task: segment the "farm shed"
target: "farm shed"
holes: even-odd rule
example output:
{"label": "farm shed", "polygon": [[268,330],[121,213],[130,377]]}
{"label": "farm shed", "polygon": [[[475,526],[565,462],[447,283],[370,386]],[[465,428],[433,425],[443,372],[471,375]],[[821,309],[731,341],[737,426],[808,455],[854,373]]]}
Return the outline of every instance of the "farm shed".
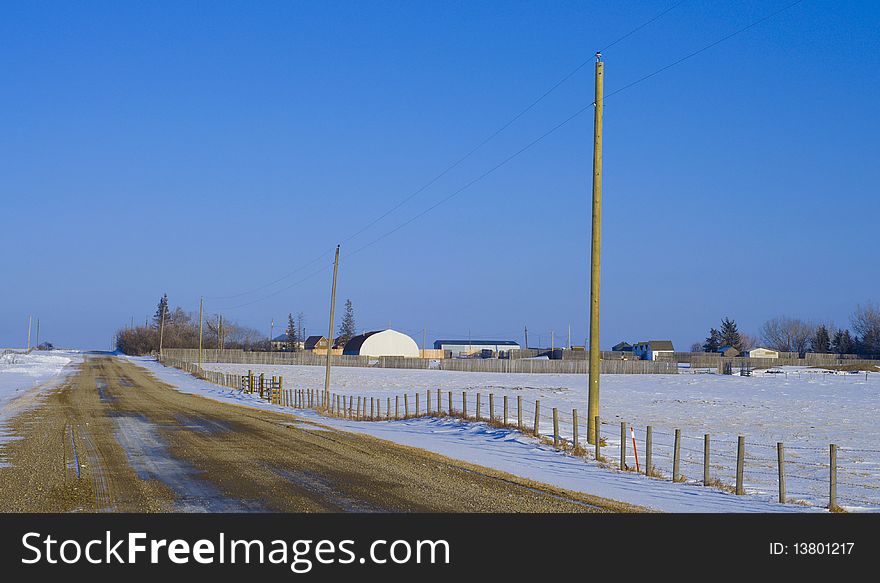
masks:
{"label": "farm shed", "polygon": [[718,353],[725,357],[736,357],[740,355],[740,351],[736,349],[736,348],[732,346],[727,345],[718,349]]}
{"label": "farm shed", "polygon": [[351,338],[345,345],[343,354],[347,355],[381,357],[386,356],[396,356],[418,358],[420,354],[419,348],[414,340],[406,334],[390,329],[368,332]]}
{"label": "farm shed", "polygon": [[659,353],[674,353],[673,343],[669,340],[652,340],[650,341],[636,343],[633,347],[633,354],[644,360],[656,360]]}
{"label": "farm shed", "polygon": [[748,356],[751,358],[779,358],[779,352],[774,350],[760,347],[748,351]]}
{"label": "farm shed", "polygon": [[517,342],[508,340],[465,340],[438,340],[434,342],[434,349],[439,350],[450,351],[453,357],[465,355],[480,354],[486,351],[496,354],[503,351],[519,350],[520,346]]}

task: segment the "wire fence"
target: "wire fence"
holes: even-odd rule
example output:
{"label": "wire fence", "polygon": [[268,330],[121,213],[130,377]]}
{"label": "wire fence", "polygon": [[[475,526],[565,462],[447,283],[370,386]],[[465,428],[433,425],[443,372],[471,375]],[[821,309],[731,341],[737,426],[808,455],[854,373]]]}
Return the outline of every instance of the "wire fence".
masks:
{"label": "wire fence", "polygon": [[[542,406],[541,401],[477,391],[432,389],[380,397],[332,392],[328,395],[317,389],[284,388],[282,377],[267,377],[248,371],[247,376],[207,371],[190,362],[164,357],[162,363],[188,372],[207,381],[241,391],[251,392],[277,405],[317,410],[324,415],[368,422],[444,416],[484,422],[499,428],[515,429],[569,454],[599,461],[622,471],[637,471],[656,478],[704,485],[739,494],[757,494],[786,503],[810,504],[837,510],[844,505],[880,509],[880,449],[851,448],[830,444],[812,446],[759,443],[739,436],[736,440],[722,437],[688,435],[677,429],[634,426],[624,421],[587,420],[585,412]],[[589,433],[598,427],[599,448]]]}

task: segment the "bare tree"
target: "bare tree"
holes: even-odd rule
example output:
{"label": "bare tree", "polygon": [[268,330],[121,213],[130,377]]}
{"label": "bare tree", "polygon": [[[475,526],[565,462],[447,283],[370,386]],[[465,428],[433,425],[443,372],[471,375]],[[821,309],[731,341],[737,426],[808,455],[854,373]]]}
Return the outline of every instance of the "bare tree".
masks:
{"label": "bare tree", "polygon": [[864,354],[880,354],[880,306],[869,302],[867,305],[858,305],[852,315],[851,320],[852,327],[858,336],[859,351]]}
{"label": "bare tree", "polygon": [[745,333],[740,333],[742,347],[740,351],[745,352],[757,347],[759,343],[758,338],[749,334]]}
{"label": "bare tree", "polygon": [[762,325],[761,334],[768,347],[781,352],[796,352],[800,355],[804,354],[810,346],[810,339],[814,334],[815,328],[813,324],[794,318],[790,318],[782,316],[768,320]]}

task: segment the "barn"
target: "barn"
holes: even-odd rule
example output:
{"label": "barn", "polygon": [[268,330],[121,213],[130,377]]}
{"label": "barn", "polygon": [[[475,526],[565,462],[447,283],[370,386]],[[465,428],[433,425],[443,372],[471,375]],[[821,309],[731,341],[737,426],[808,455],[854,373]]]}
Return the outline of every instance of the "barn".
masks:
{"label": "barn", "polygon": [[352,337],[345,345],[343,355],[357,355],[377,357],[386,356],[397,356],[418,358],[420,354],[418,346],[414,340],[406,334],[390,329],[368,332]]}
{"label": "barn", "polygon": [[748,356],[751,358],[779,358],[779,352],[768,348],[759,347],[753,349],[748,352]]}

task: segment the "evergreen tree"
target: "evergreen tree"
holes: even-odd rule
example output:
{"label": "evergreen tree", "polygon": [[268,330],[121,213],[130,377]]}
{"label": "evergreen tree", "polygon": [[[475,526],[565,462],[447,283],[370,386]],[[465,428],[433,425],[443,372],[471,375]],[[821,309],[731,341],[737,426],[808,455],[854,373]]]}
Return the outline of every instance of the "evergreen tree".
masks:
{"label": "evergreen tree", "polygon": [[719,342],[721,346],[730,346],[741,352],[743,349],[743,340],[741,335],[734,320],[725,317],[722,321],[719,336]]}
{"label": "evergreen tree", "polygon": [[842,331],[840,330],[836,331],[831,343],[831,347],[834,353],[839,354],[850,354],[854,352],[855,348],[855,343],[848,329]]}
{"label": "evergreen tree", "polygon": [[286,346],[287,350],[291,351],[295,351],[298,349],[299,335],[296,322],[290,312],[288,318],[288,322],[286,332],[287,339]]}
{"label": "evergreen tree", "polygon": [[811,348],[813,353],[829,353],[831,350],[831,340],[827,329],[824,324],[820,324],[816,329],[816,331],[811,341]]}
{"label": "evergreen tree", "polygon": [[344,346],[350,339],[356,335],[356,328],[353,311],[353,306],[351,300],[347,299],[345,303],[344,314],[337,335],[337,342],[339,346]]}
{"label": "evergreen tree", "polygon": [[720,339],[720,334],[718,330],[711,327],[709,336],[706,339],[703,345],[703,352],[713,353],[718,351],[721,346]]}
{"label": "evergreen tree", "polygon": [[154,324],[157,329],[160,325],[163,318],[163,313],[165,318],[167,322],[169,315],[169,309],[168,298],[167,294],[163,294],[158,304],[156,312],[154,315]]}

